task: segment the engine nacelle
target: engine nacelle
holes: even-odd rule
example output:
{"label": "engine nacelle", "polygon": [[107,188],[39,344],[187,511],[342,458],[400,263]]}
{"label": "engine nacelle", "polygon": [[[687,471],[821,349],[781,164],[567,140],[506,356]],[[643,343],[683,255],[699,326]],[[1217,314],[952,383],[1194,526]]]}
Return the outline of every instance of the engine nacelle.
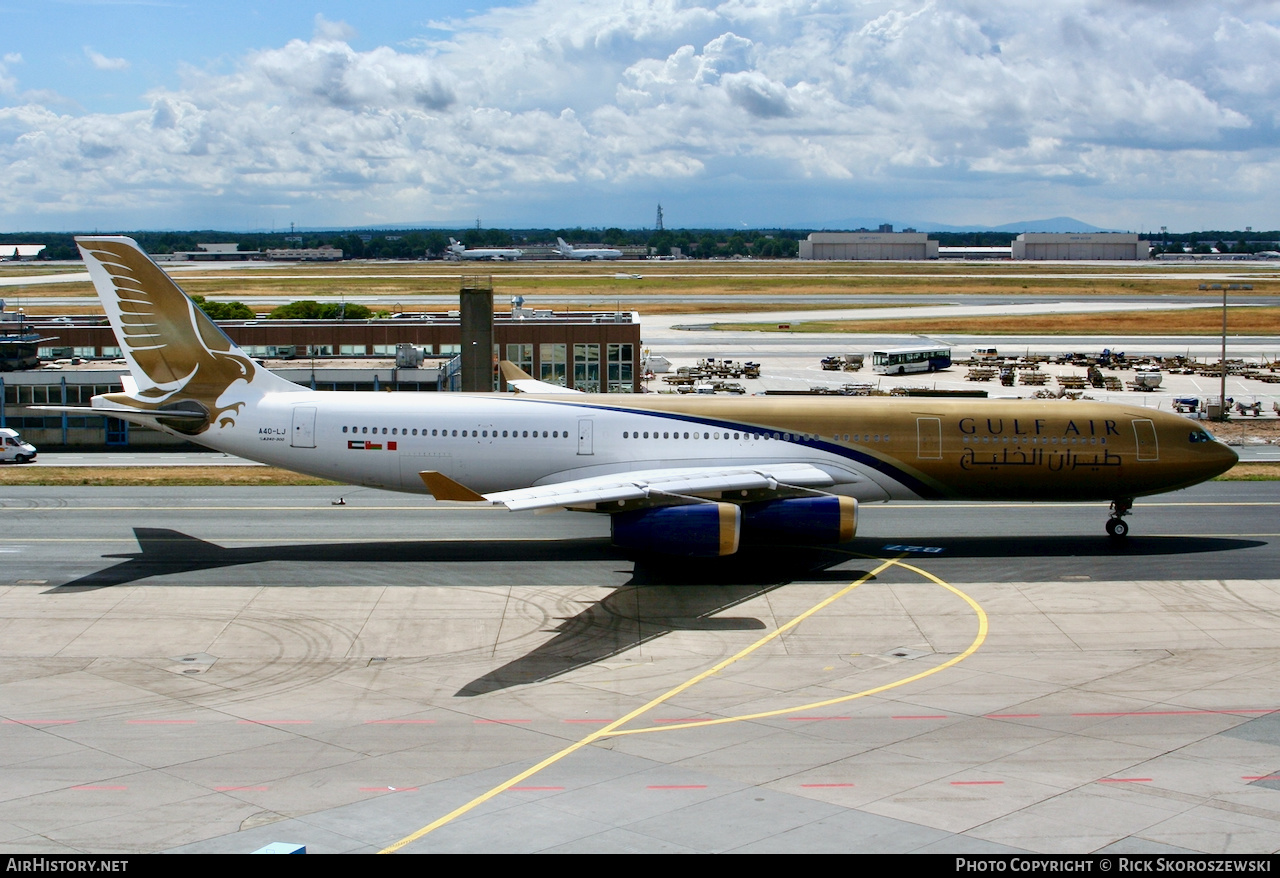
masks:
{"label": "engine nacelle", "polygon": [[781,499],[745,505],[742,527],[742,539],[749,544],[769,544],[786,543],[806,545],[826,545],[850,542],[856,534],[857,514],[857,502],[854,498],[839,496],[818,496]]}
{"label": "engine nacelle", "polygon": [[672,555],[696,557],[716,557],[734,554],[738,549],[741,529],[742,513],[737,505],[726,503],[706,503],[645,509],[616,513],[611,516],[611,530],[613,543],[621,548]]}

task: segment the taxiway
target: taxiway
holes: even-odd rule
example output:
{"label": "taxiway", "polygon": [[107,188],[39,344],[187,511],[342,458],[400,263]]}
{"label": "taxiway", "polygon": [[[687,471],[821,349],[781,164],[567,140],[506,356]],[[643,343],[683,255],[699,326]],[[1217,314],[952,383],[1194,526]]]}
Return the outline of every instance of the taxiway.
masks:
{"label": "taxiway", "polygon": [[605,519],[577,514],[521,515],[352,488],[0,488],[0,841],[9,852],[250,851],[272,841],[304,842],[310,851],[600,851],[1269,852],[1280,848],[1280,515],[1276,483],[1214,483],[1138,503],[1127,542],[1105,538],[1101,505],[905,504],[863,507],[858,540],[838,550],[773,550],[726,563],[674,565],[627,558],[608,545]]}

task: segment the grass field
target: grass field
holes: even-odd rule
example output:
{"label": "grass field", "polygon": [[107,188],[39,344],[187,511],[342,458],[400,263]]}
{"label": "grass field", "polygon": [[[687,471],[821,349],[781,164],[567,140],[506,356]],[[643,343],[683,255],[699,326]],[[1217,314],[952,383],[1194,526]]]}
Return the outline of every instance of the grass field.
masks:
{"label": "grass field", "polygon": [[260,466],[174,467],[64,467],[40,465],[10,465],[0,467],[0,485],[61,486],[207,486],[218,485],[241,486],[311,486],[340,484],[276,468]]}
{"label": "grass field", "polygon": [[[989,294],[1043,296],[1194,295],[1205,274],[1220,275],[1223,281],[1252,283],[1253,291],[1232,291],[1236,298],[1280,293],[1280,273],[1273,266],[1136,264],[1132,266],[1025,263],[879,262],[826,263],[789,261],[563,263],[551,262],[465,264],[439,262],[353,263],[237,268],[218,272],[197,268],[173,272],[181,285],[190,292],[221,300],[281,297],[292,299],[325,299],[356,296],[403,297],[456,294],[460,275],[490,277],[498,296],[519,294],[537,300],[539,307],[555,307],[560,296],[599,297],[599,307],[617,307],[657,314],[715,310],[715,298],[725,295],[760,297],[761,302],[749,310],[769,310],[801,295],[956,295]],[[11,298],[20,297],[29,314],[68,312],[65,308],[43,308],[40,298],[94,295],[90,283],[10,286]],[[53,270],[45,266],[15,266],[10,274],[44,274]],[[651,302],[653,296],[680,296],[686,303]],[[618,273],[644,275],[639,279],[614,277]],[[64,273],[80,270],[66,265]],[[89,306],[72,309],[84,313]]]}

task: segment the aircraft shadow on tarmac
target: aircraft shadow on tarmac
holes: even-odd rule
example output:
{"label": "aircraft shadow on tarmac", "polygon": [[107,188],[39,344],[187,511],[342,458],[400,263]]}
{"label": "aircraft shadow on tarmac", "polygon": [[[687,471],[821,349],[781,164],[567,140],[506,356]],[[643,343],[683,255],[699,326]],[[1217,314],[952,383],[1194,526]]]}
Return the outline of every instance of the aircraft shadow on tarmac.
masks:
{"label": "aircraft shadow on tarmac", "polygon": [[1045,536],[1026,535],[1010,536],[989,536],[923,537],[912,540],[877,540],[874,544],[860,539],[846,548],[852,548],[864,554],[887,557],[900,550],[915,555],[934,555],[944,558],[999,559],[1081,557],[1094,559],[1170,557],[1234,551],[1265,546],[1265,541],[1232,537],[1130,536],[1123,539],[1083,535]]}
{"label": "aircraft shadow on tarmac", "polygon": [[506,540],[414,541],[298,544],[225,548],[170,529],[134,528],[140,552],[103,557],[123,559],[117,564],[48,590],[46,594],[78,593],[132,583],[152,576],[171,575],[274,561],[347,564],[476,562],[632,563],[629,580],[575,615],[561,620],[552,638],[530,652],[470,682],[455,694],[468,697],[547,680],[610,658],[676,630],[762,630],[766,625],[757,619],[717,615],[792,582],[849,582],[862,574],[854,567],[870,558],[906,554],[909,562],[999,559],[1009,561],[1033,558],[1050,562],[1056,558],[1140,564],[1154,558],[1225,552],[1265,545],[1260,541],[1217,537],[1131,537],[1123,541],[1100,537],[953,537],[925,540],[919,545],[861,539],[837,549],[792,547],[746,548],[735,556],[719,559],[631,558],[599,538],[545,542]]}

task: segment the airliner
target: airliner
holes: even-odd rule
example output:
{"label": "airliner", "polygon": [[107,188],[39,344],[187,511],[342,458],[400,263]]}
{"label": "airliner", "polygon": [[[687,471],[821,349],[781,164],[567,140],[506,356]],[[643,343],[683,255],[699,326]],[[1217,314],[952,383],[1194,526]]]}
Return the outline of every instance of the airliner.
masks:
{"label": "airliner", "polygon": [[1086,401],[844,397],[713,397],[662,395],[584,394],[538,381],[506,361],[501,366],[515,393],[318,392],[300,387],[268,371],[239,349],[129,237],[77,237],[76,241],[129,366],[123,392],[94,396],[89,411],[150,427],[226,453],[332,480],[520,510],[564,508],[610,515],[613,543],[632,552],[711,557],[731,555],[747,544],[825,545],[848,542],[855,537],[859,502],[896,500],[1111,501],[1107,533],[1124,538],[1134,498],[1186,488],[1230,469],[1238,456],[1191,419],[1134,405]]}
{"label": "airliner", "polygon": [[470,249],[450,236],[448,251],[458,258],[465,260],[490,260],[501,261],[506,260],[513,261],[518,260],[523,254],[523,250],[512,248]]}
{"label": "airliner", "polygon": [[580,260],[616,260],[622,256],[622,252],[616,249],[608,248],[576,248],[566,243],[563,238],[557,237],[557,249],[562,257]]}

